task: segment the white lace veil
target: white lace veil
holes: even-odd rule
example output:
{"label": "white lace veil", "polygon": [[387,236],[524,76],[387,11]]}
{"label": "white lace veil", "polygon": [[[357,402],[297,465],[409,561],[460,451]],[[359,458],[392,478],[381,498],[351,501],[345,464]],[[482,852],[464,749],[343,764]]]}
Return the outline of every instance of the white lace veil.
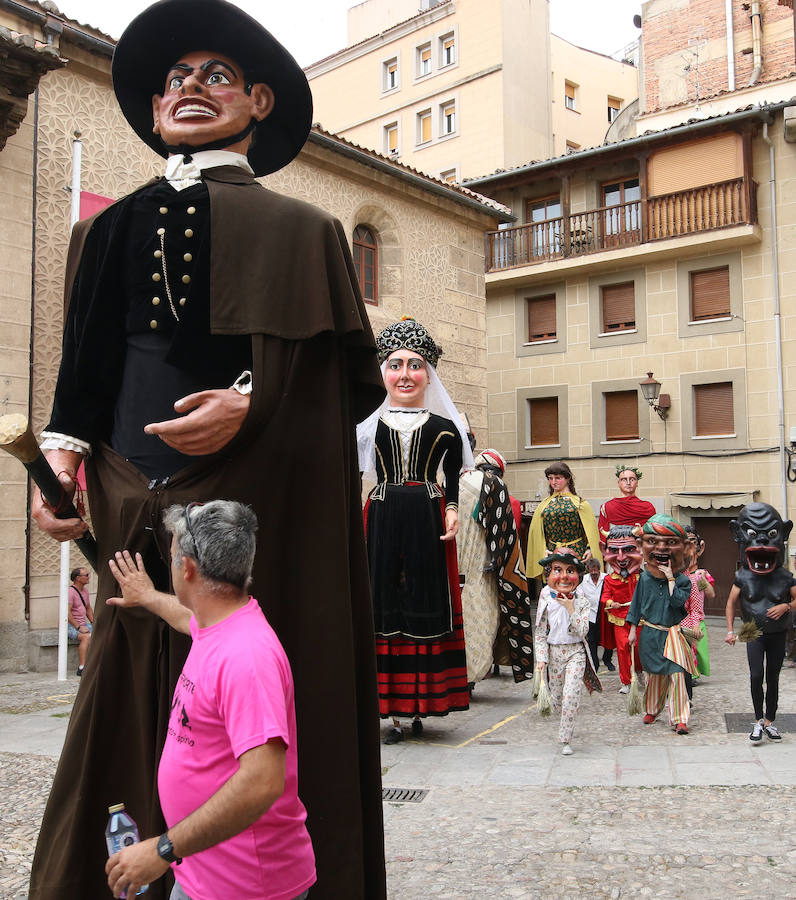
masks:
{"label": "white lace veil", "polygon": [[[451,420],[458,430],[462,444],[462,471],[474,468],[473,456],[462,419],[451,398],[442,383],[433,366],[429,364],[427,368],[430,380],[425,392],[424,405],[430,412]],[[380,416],[390,405],[389,394],[379,407],[368,417],[357,425],[357,437],[359,464],[360,471],[365,475],[375,474],[375,435]],[[384,376],[387,360],[381,366],[382,377]]]}

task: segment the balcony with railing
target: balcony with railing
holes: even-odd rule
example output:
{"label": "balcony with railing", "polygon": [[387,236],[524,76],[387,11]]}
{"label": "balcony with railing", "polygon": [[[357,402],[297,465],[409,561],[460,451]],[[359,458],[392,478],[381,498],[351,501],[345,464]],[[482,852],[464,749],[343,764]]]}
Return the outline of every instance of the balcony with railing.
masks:
{"label": "balcony with railing", "polygon": [[756,193],[757,185],[752,179],[738,178],[714,184],[580,212],[488,233],[486,237],[486,271],[493,272],[567,258],[577,257],[636,245],[757,222]]}

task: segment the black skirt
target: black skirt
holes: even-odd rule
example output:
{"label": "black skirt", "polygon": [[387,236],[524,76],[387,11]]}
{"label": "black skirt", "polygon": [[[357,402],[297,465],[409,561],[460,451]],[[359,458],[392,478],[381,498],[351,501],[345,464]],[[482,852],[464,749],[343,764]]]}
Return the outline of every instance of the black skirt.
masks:
{"label": "black skirt", "polygon": [[367,542],[376,635],[384,637],[399,635],[421,639],[434,638],[450,633],[453,629],[452,614],[444,544],[439,538],[444,532],[439,498],[431,498],[426,484],[387,484],[384,488],[384,499],[370,501],[367,518]]}

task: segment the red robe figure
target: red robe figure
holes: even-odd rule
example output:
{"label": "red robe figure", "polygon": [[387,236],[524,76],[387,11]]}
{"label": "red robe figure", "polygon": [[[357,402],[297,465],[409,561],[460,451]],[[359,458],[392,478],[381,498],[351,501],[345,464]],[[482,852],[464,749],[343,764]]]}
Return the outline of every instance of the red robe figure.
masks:
{"label": "red robe figure", "polygon": [[[604,556],[606,563],[610,564],[612,570],[604,579],[601,598],[602,618],[602,645],[606,650],[616,648],[621,682],[620,693],[627,693],[631,680],[631,654],[628,642],[629,626],[625,620],[639,576],[641,565],[641,551],[638,540],[638,528],[627,525],[613,525],[605,537],[606,542]],[[635,666],[637,672],[641,671],[640,661],[636,655]]]}
{"label": "red robe figure", "polygon": [[624,467],[619,464],[616,468],[616,475],[621,496],[606,501],[600,508],[598,519],[598,527],[602,542],[612,525],[634,525],[643,526],[650,517],[656,513],[655,507],[651,502],[640,499],[636,496],[637,485],[643,474],[640,470],[634,467]]}

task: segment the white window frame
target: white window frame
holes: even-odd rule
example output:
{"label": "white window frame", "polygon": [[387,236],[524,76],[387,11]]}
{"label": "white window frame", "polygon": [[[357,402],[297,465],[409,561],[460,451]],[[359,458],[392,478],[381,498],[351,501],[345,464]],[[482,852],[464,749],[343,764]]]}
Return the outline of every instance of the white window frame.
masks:
{"label": "white window frame", "polygon": [[[578,85],[565,78],[565,85],[564,98],[565,108],[574,111],[578,111],[577,100]],[[567,93],[567,86],[571,86],[573,89],[573,96],[571,99]]]}
{"label": "white window frame", "polygon": [[[434,73],[432,42],[428,40],[416,46],[415,51],[415,81],[426,79]],[[422,68],[423,64],[422,55],[425,50],[428,50],[428,70],[423,72]]]}
{"label": "white window frame", "polygon": [[[458,103],[458,98],[453,97],[439,104],[439,135],[440,139],[449,138],[458,134],[458,120],[459,116]],[[452,107],[452,113],[451,120],[452,126],[449,130],[447,126],[447,121],[449,117],[445,110]]]}
{"label": "white window frame", "polygon": [[[450,184],[459,181],[459,174],[458,165],[453,167],[445,170],[440,171],[438,176],[439,180]],[[448,176],[452,176],[452,180],[450,183],[446,180]]]}
{"label": "white window frame", "polygon": [[[439,70],[448,69],[458,65],[458,49],[459,45],[458,38],[458,26],[454,26],[451,30],[437,36],[437,61]],[[453,59],[449,62],[445,60],[445,42],[450,38],[453,43]]]}
{"label": "white window frame", "polygon": [[[381,90],[382,94],[388,94],[400,90],[400,57],[397,55],[381,61]],[[390,85],[390,74],[389,67],[394,63],[395,65],[395,85]]]}
{"label": "white window frame", "polygon": [[[434,141],[433,112],[431,108],[426,108],[415,113],[416,131],[415,137],[417,147],[425,147],[430,145]],[[423,140],[422,133],[422,122],[427,116],[429,120],[429,135],[428,140]]]}
{"label": "white window frame", "polygon": [[[396,120],[383,126],[383,154],[389,158],[396,158],[400,156],[401,152],[401,142],[400,121]],[[391,152],[389,145],[389,136],[392,129],[395,129],[396,135],[396,148],[395,152]]]}

